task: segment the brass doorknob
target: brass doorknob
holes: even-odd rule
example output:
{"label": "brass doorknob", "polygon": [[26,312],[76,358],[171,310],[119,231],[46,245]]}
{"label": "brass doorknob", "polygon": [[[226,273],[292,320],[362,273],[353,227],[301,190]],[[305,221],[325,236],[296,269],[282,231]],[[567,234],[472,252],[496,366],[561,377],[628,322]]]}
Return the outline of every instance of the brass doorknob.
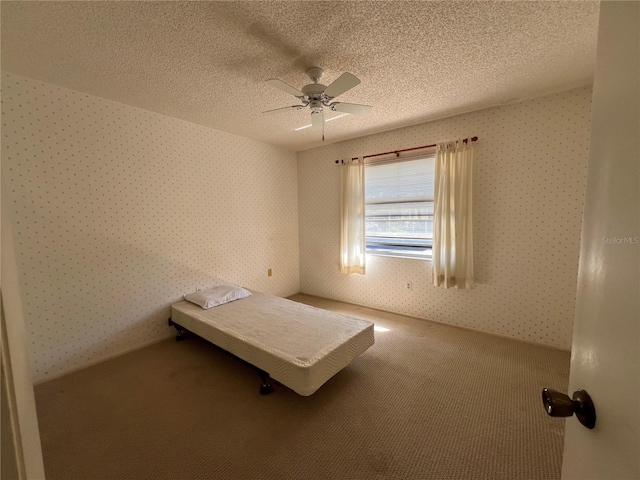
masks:
{"label": "brass doorknob", "polygon": [[575,391],[572,398],[565,394],[551,389],[544,388],[542,391],[542,400],[547,414],[553,417],[567,417],[571,416],[575,413],[581,424],[590,429],[595,428],[596,418],[595,407],[588,393],[584,390],[580,389]]}

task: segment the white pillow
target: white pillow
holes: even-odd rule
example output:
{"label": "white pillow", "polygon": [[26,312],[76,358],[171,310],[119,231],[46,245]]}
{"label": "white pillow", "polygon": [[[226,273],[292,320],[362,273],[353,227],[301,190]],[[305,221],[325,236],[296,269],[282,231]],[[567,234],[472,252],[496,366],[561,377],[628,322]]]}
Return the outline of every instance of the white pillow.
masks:
{"label": "white pillow", "polygon": [[184,296],[184,299],[197,305],[198,305],[204,309],[208,309],[220,305],[236,300],[248,297],[252,294],[245,289],[234,285],[223,285],[189,294]]}

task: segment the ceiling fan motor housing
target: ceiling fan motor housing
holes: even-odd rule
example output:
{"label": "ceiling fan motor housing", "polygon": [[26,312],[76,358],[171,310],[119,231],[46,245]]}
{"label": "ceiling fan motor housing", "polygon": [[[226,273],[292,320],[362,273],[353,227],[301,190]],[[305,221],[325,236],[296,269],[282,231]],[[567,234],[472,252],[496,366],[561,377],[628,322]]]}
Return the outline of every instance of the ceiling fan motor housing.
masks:
{"label": "ceiling fan motor housing", "polygon": [[323,112],[323,104],[326,104],[328,99],[324,93],[327,86],[317,83],[307,85],[300,90],[304,93],[309,102],[310,107],[312,112]]}
{"label": "ceiling fan motor housing", "polygon": [[313,83],[315,84],[310,84],[305,86],[301,89],[302,93],[309,96],[318,95],[322,94],[326,89],[327,88],[325,85],[317,83]]}

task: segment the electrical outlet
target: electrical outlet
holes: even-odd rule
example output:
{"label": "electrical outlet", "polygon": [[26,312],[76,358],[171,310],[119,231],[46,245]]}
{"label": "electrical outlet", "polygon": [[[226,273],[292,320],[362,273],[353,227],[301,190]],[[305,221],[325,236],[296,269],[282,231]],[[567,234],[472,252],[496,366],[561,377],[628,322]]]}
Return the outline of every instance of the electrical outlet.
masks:
{"label": "electrical outlet", "polygon": [[411,290],[412,290],[412,283],[410,282],[406,282],[406,289]]}
{"label": "electrical outlet", "polygon": [[268,277],[271,277],[272,275],[272,269],[268,269]]}

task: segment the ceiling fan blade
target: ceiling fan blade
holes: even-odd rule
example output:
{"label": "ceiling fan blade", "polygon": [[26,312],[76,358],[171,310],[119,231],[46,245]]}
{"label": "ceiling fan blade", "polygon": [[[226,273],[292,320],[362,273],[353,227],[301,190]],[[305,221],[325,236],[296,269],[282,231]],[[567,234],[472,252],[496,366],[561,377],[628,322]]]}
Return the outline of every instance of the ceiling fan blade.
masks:
{"label": "ceiling fan blade", "polygon": [[269,84],[288,93],[297,97],[301,97],[305,94],[278,79],[270,79],[265,82]]}
{"label": "ceiling fan blade", "polygon": [[292,109],[300,109],[304,107],[303,105],[295,105],[293,106],[289,106],[270,110],[261,112],[264,114],[275,114],[282,113],[286,111],[290,111]]}
{"label": "ceiling fan blade", "polygon": [[364,116],[368,115],[371,111],[373,107],[372,106],[356,104],[348,103],[337,102],[331,105],[331,109],[335,111],[343,112],[356,115]]}
{"label": "ceiling fan blade", "polygon": [[324,93],[329,97],[333,98],[360,84],[360,80],[352,74],[348,72],[345,72],[327,87]]}
{"label": "ceiling fan blade", "polygon": [[324,116],[323,112],[312,112],[311,114],[312,128],[323,127],[324,123]]}

